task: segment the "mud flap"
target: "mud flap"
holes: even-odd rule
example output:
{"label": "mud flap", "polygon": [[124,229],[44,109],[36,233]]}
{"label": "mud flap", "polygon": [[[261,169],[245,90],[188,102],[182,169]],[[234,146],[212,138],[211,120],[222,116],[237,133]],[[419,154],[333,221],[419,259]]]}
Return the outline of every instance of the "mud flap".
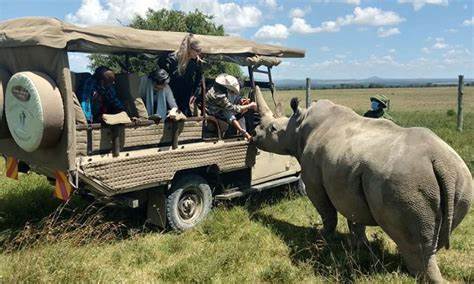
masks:
{"label": "mud flap", "polygon": [[72,187],[70,183],[69,182],[68,175],[65,173],[61,171],[55,171],[55,180],[56,178],[55,185],[55,190],[53,194],[56,198],[60,199],[64,202],[66,202],[71,198],[72,192]]}
{"label": "mud flap", "polygon": [[12,157],[5,157],[6,163],[6,176],[9,178],[13,179],[18,180],[18,166],[19,162],[16,158]]}
{"label": "mud flap", "polygon": [[165,229],[167,224],[166,213],[166,206],[165,202],[166,198],[165,193],[165,188],[157,188],[149,191],[148,190],[147,207],[147,222],[160,227],[161,228]]}

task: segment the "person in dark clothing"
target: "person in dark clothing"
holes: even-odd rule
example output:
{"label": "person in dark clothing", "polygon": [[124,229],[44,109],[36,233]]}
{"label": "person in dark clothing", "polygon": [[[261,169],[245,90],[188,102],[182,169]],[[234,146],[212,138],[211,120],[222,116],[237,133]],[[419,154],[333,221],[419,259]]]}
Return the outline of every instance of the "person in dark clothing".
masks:
{"label": "person in dark clothing", "polygon": [[88,123],[102,122],[102,114],[116,114],[125,110],[123,103],[119,100],[114,87],[115,81],[115,73],[106,67],[100,66],[95,71],[92,77],[87,79],[81,89],[79,100],[80,98],[82,108]]}
{"label": "person in dark clothing", "polygon": [[202,77],[202,65],[203,61],[200,56],[201,52],[201,48],[198,40],[191,34],[188,34],[183,40],[178,50],[163,57],[159,58],[158,63],[159,67],[167,71],[170,76],[170,80],[169,85],[175,97],[179,109],[187,116],[192,116],[192,112],[190,108],[190,104],[193,104],[196,98],[199,97]]}
{"label": "person in dark clothing", "polygon": [[376,96],[378,97],[372,97],[370,98],[371,104],[371,109],[367,111],[364,115],[364,117],[373,118],[381,118],[381,117],[386,119],[393,120],[393,118],[383,109],[387,108],[386,99],[380,96]]}

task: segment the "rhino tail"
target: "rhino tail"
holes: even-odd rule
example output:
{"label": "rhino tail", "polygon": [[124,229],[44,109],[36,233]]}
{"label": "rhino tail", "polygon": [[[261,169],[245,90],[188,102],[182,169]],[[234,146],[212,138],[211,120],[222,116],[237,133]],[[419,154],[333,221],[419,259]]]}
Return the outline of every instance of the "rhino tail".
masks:
{"label": "rhino tail", "polygon": [[455,180],[448,175],[444,165],[439,161],[434,160],[433,163],[434,173],[436,177],[440,192],[440,205],[442,213],[441,227],[438,234],[438,239],[437,248],[438,250],[444,246],[448,250],[450,246],[449,238],[451,233],[454,213],[454,198],[456,189],[455,186]]}

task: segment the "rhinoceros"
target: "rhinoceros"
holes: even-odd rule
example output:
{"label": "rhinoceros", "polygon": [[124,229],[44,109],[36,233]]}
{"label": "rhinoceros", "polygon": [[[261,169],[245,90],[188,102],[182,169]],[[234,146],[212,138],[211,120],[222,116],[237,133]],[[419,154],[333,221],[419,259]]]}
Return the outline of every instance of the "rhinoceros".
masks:
{"label": "rhinoceros", "polygon": [[261,125],[257,127],[253,138],[258,148],[272,153],[295,156],[302,168],[301,177],[306,187],[307,195],[321,216],[323,224],[322,234],[331,234],[336,230],[338,211],[347,219],[351,234],[357,240],[366,243],[365,226],[380,226],[396,243],[410,273],[429,282],[444,282],[438,267],[435,252],[444,247],[448,248],[451,231],[456,228],[468,212],[473,194],[473,183],[471,173],[462,159],[449,145],[428,129],[419,127],[403,128],[386,119],[363,118],[348,107],[335,104],[328,100],[317,100],[307,109],[300,108],[296,99],[291,100],[293,114],[289,117],[274,117],[257,86],[255,91],[256,99],[261,118]]}

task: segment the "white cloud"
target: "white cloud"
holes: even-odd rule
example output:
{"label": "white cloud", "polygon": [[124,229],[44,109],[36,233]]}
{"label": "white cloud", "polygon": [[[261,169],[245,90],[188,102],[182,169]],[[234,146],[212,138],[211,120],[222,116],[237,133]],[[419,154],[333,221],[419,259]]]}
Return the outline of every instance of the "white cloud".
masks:
{"label": "white cloud", "polygon": [[456,33],[459,31],[457,29],[451,28],[450,29],[446,29],[445,31],[451,33]]}
{"label": "white cloud", "polygon": [[442,42],[438,42],[434,44],[433,47],[435,49],[444,49],[448,47],[448,45],[446,43]]}
{"label": "white cloud", "polygon": [[417,11],[424,7],[426,5],[441,5],[446,6],[449,4],[448,0],[398,0],[399,3],[408,3],[412,4],[415,11]]}
{"label": "white cloud", "polygon": [[277,24],[273,25],[265,25],[260,28],[255,34],[255,38],[264,39],[285,39],[289,36],[289,32],[287,27],[284,25],[280,24]]}
{"label": "white cloud", "polygon": [[466,19],[463,23],[464,26],[473,26],[474,24],[474,16],[470,19]]}
{"label": "white cloud", "polygon": [[257,7],[250,5],[240,5],[233,2],[221,3],[217,0],[187,0],[185,1],[178,1],[180,9],[186,12],[194,11],[197,9],[202,12],[214,16],[214,21],[218,24],[222,24],[226,30],[231,32],[240,30],[246,28],[255,27],[259,25],[262,18],[262,12]]}
{"label": "white cloud", "polygon": [[427,54],[431,53],[430,52],[429,48],[425,47],[424,46],[421,50],[423,53]]}
{"label": "white cloud", "polygon": [[116,25],[122,23],[127,23],[136,15],[144,16],[149,8],[154,9],[171,8],[172,4],[171,0],[143,0],[139,1],[129,0],[106,0],[104,5],[98,0],[83,0],[78,10],[74,13],[70,13],[66,15],[66,21],[75,23],[81,25],[86,25],[109,24]]}
{"label": "white cloud", "polygon": [[434,45],[431,47],[434,49],[445,49],[449,47],[449,45],[445,42],[444,38],[436,38],[435,41]]}
{"label": "white cloud", "polygon": [[332,60],[326,60],[322,62],[317,62],[312,64],[313,67],[318,68],[325,68],[337,66],[341,65],[345,62],[342,60],[338,59],[334,59]]}
{"label": "white cloud", "polygon": [[419,58],[403,60],[393,55],[389,55],[371,56],[345,59],[336,57],[314,62],[313,59],[297,59],[298,66],[285,66],[275,69],[274,77],[279,79],[282,78],[300,78],[305,77],[309,74],[317,74],[317,77],[322,79],[361,78],[367,78],[371,76],[377,76],[385,78],[417,78],[422,77],[426,78],[449,77],[453,74],[463,74],[467,77],[474,76],[472,68],[474,61],[472,57],[466,56],[459,56],[459,58],[429,57],[420,56]]}
{"label": "white cloud", "polygon": [[357,7],[354,10],[353,15],[346,16],[345,20],[350,23],[353,23],[358,25],[379,26],[392,25],[396,25],[404,21],[405,19],[401,17],[396,13],[392,11],[384,11],[380,9],[372,7],[363,8]]}
{"label": "white cloud", "polygon": [[361,1],[362,0],[346,0],[345,3],[355,5],[360,5]]}
{"label": "white cloud", "polygon": [[398,28],[395,28],[385,29],[382,27],[381,27],[377,30],[377,34],[378,36],[383,38],[388,37],[395,35],[400,34],[400,32]]}
{"label": "white cloud", "polygon": [[318,3],[323,3],[327,4],[334,3],[341,3],[355,5],[360,5],[361,1],[362,0],[314,0],[311,2]]}
{"label": "white cloud", "polygon": [[[347,15],[343,17],[339,17],[335,20],[322,22],[320,26],[314,28],[310,25],[302,18],[297,17],[293,18],[292,25],[290,28],[291,31],[304,34],[309,33],[332,32],[337,32],[344,26],[352,25],[367,26],[380,26],[397,25],[406,20],[393,11],[384,11],[380,9],[372,7],[363,8],[357,7],[353,10],[353,14]],[[397,32],[392,29],[391,33]],[[399,34],[398,28],[397,30]]]}
{"label": "white cloud", "polygon": [[323,46],[319,49],[324,52],[329,52],[331,49],[330,48],[326,46]]}
{"label": "white cloud", "polygon": [[302,8],[294,8],[290,10],[289,16],[292,18],[302,18],[308,13],[312,10],[311,9],[309,6],[307,9],[306,7],[304,11]]}
{"label": "white cloud", "polygon": [[218,0],[186,0],[182,1],[172,0],[142,0],[138,1],[132,0],[95,0],[82,0],[81,5],[77,11],[66,15],[66,21],[82,25],[110,24],[114,25],[121,24],[128,24],[135,15],[145,16],[148,9],[158,10],[163,8],[167,9],[176,8],[188,12],[198,9],[204,13],[214,16],[214,21],[218,24],[222,24],[228,32],[236,32],[245,28],[255,27],[259,25],[262,17],[262,13],[257,7],[250,5],[240,5],[233,2],[222,3]]}
{"label": "white cloud", "polygon": [[296,17],[297,18],[293,18],[291,27],[290,28],[291,31],[294,32],[303,34],[312,33],[316,32],[315,29],[308,24],[306,23],[305,19]]}
{"label": "white cloud", "polygon": [[396,53],[396,49],[391,49],[387,51],[390,53]]}
{"label": "white cloud", "polygon": [[261,5],[267,6],[268,7],[274,9],[278,8],[278,4],[276,0],[260,0]]}
{"label": "white cloud", "polygon": [[452,64],[453,65],[457,64],[461,64],[467,60],[469,58],[471,58],[470,61],[472,61],[470,50],[462,47],[461,45],[460,47],[452,48],[447,51],[443,54],[443,63],[448,65]]}

